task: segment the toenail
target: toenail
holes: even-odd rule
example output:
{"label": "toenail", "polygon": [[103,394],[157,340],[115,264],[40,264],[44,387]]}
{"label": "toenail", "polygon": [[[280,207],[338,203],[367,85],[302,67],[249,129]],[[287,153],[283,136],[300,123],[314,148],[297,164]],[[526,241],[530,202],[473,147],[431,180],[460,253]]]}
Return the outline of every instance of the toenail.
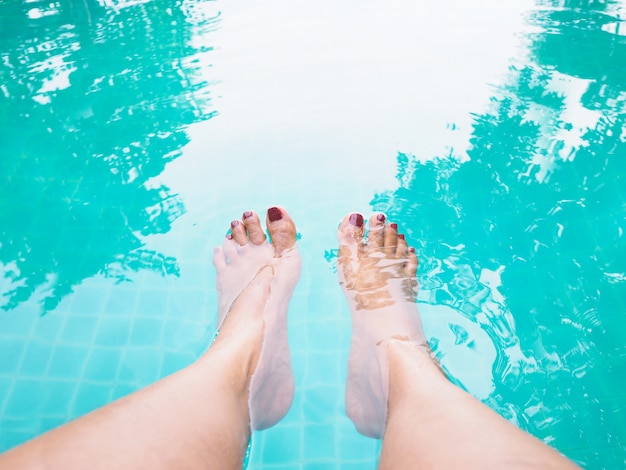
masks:
{"label": "toenail", "polygon": [[232,228],[234,228],[239,225],[239,221],[237,220],[233,220],[230,225],[231,225]]}
{"label": "toenail", "polygon": [[415,249],[414,247],[410,247],[409,250],[411,253],[415,253]]}
{"label": "toenail", "polygon": [[233,235],[229,233],[226,238],[229,240],[232,240],[233,239]]}
{"label": "toenail", "polygon": [[354,226],[359,227],[363,227],[364,223],[364,220],[362,215],[357,213],[353,213],[350,217],[349,222]]}
{"label": "toenail", "polygon": [[243,220],[244,219],[251,217],[253,214],[253,212],[251,211],[245,211],[242,216]]}
{"label": "toenail", "polygon": [[398,234],[398,238],[402,240],[405,240],[405,235],[403,234]]}
{"label": "toenail", "polygon": [[282,219],[283,215],[280,209],[276,207],[271,207],[273,208],[269,208],[267,212],[268,216],[270,222],[274,222]]}
{"label": "toenail", "polygon": [[377,216],[377,220],[382,223],[384,223],[384,222],[386,218],[384,214],[378,214]]}
{"label": "toenail", "polygon": [[398,226],[396,223],[392,223],[388,226],[394,230],[397,230]]}

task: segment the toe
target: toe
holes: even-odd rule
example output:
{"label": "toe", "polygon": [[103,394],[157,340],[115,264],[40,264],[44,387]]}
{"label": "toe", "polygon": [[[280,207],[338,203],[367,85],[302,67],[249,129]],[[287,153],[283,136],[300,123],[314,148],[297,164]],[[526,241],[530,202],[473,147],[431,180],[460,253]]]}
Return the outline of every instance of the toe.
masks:
{"label": "toe", "polygon": [[367,242],[368,248],[372,248],[376,249],[384,245],[384,230],[385,222],[386,218],[384,214],[380,213],[373,215],[369,220],[369,230],[367,238]]}
{"label": "toe", "polygon": [[242,222],[238,220],[233,220],[230,225],[230,228],[233,239],[236,242],[241,246],[247,245],[249,241],[246,232],[246,228]]}
{"label": "toe", "polygon": [[251,242],[255,245],[260,245],[266,240],[266,236],[261,226],[260,219],[256,213],[252,211],[247,211],[243,213],[243,223],[248,233],[248,236]]}
{"label": "toe", "polygon": [[395,256],[397,246],[398,234],[398,227],[396,223],[390,223],[385,226],[384,233],[384,248],[385,252],[389,255]]}
{"label": "toe", "polygon": [[363,243],[364,231],[364,220],[362,215],[358,213],[352,213],[345,216],[340,225],[338,231],[338,238],[341,245],[351,246],[356,245],[360,247]]}
{"label": "toe", "polygon": [[346,283],[346,286],[350,287],[358,276],[355,272],[355,267],[354,263],[358,261],[364,248],[363,242],[364,232],[364,220],[361,214],[356,213],[352,213],[345,216],[340,225],[338,231],[339,248],[337,262],[339,269],[340,284]]}
{"label": "toe", "polygon": [[296,227],[288,212],[283,207],[273,207],[267,210],[266,222],[268,229],[274,248],[276,256],[280,256],[284,250],[292,248],[296,242]]}
{"label": "toe", "polygon": [[415,278],[416,276],[418,264],[418,258],[413,247],[408,247],[407,258],[405,269],[406,275]]}
{"label": "toe", "polygon": [[213,252],[213,256],[212,260],[215,267],[218,272],[220,272],[227,268],[227,264],[226,257],[221,247],[215,247]]}
{"label": "toe", "polygon": [[397,239],[397,243],[395,255],[397,259],[398,258],[402,259],[406,258],[408,251],[408,246],[406,242],[405,237],[403,234],[398,234]]}
{"label": "toe", "polygon": [[235,241],[233,235],[229,233],[225,239],[221,248],[222,252],[227,264],[231,262],[236,259],[238,255],[237,250],[238,242]]}

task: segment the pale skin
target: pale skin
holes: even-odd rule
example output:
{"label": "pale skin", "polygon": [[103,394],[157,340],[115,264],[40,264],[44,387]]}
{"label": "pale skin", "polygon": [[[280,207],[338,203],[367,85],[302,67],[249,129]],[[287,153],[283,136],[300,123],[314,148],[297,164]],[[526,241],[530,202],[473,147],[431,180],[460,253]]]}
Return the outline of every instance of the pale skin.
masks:
{"label": "pale skin", "polygon": [[[273,242],[267,242],[258,214],[248,211],[231,225],[231,233],[214,255],[217,277],[220,332],[214,344],[194,364],[154,384],[43,435],[0,456],[0,469],[233,469],[241,469],[251,430],[267,428],[280,420],[288,410],[293,397],[293,381],[287,344],[287,305],[300,274],[300,257],[297,251],[295,224],[284,208],[270,208],[265,222]],[[365,239],[363,217],[350,213],[340,225],[338,271],[354,323],[346,392],[346,408],[358,431],[373,437],[382,437],[380,469],[443,468],[556,468],[578,468],[557,452],[515,426],[447,380],[432,358],[423,334],[415,300],[417,257],[393,224],[386,223],[383,215],[372,215],[369,234]],[[364,362],[376,363],[379,367],[365,367]]]}

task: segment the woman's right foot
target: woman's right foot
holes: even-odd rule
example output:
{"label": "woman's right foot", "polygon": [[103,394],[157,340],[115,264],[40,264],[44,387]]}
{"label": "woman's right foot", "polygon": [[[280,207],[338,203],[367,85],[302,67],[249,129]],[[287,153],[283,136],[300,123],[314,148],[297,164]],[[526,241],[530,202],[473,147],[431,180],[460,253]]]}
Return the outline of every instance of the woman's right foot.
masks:
{"label": "woman's right foot", "polygon": [[417,280],[416,273],[418,262],[414,250],[408,246],[404,236],[398,233],[397,223],[386,223],[384,214],[376,214],[370,218],[368,235],[365,239],[364,219],[360,214],[352,213],[344,218],[338,230],[339,247],[338,260],[339,281],[348,302],[352,320],[353,330],[348,365],[348,375],[346,389],[346,412],[360,433],[375,438],[381,438],[385,428],[387,414],[389,383],[389,366],[387,354],[387,343],[395,341],[412,343],[425,351],[429,351],[416,303]]}
{"label": "woman's right foot", "polygon": [[241,219],[231,222],[231,232],[220,247],[215,247],[213,259],[217,272],[216,285],[218,293],[218,328],[220,332],[215,344],[225,340],[237,341],[256,358],[253,373],[250,380],[248,401],[251,430],[264,429],[275,424],[289,411],[294,395],[294,382],[287,333],[287,317],[289,301],[300,276],[301,260],[296,244],[296,227],[288,212],[282,207],[273,207],[267,210],[266,224],[272,241],[267,240],[258,215],[252,211],[245,211]]}

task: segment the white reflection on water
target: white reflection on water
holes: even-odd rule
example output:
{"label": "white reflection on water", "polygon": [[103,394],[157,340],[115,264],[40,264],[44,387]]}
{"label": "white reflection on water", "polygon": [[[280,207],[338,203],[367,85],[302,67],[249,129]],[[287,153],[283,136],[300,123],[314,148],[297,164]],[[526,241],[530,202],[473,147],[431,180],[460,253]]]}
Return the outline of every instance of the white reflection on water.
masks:
{"label": "white reflection on water", "polygon": [[[168,168],[167,181],[189,184],[190,167],[199,178],[237,181],[244,188],[264,181],[269,200],[284,200],[296,193],[303,202],[317,199],[322,188],[330,188],[338,213],[366,206],[373,192],[394,186],[396,151],[406,151],[425,158],[452,153],[463,159],[471,130],[472,115],[487,107],[491,88],[506,73],[510,57],[515,55],[524,26],[523,11],[530,5],[530,1],[508,2],[410,1],[290,2],[280,0],[267,3],[243,2],[220,3],[220,28],[212,38],[216,46],[211,70],[216,109],[221,113],[217,119],[190,127],[192,139],[185,156]],[[252,197],[245,191],[233,195],[233,206],[247,202]],[[334,213],[330,216],[334,224],[338,216]]]}

